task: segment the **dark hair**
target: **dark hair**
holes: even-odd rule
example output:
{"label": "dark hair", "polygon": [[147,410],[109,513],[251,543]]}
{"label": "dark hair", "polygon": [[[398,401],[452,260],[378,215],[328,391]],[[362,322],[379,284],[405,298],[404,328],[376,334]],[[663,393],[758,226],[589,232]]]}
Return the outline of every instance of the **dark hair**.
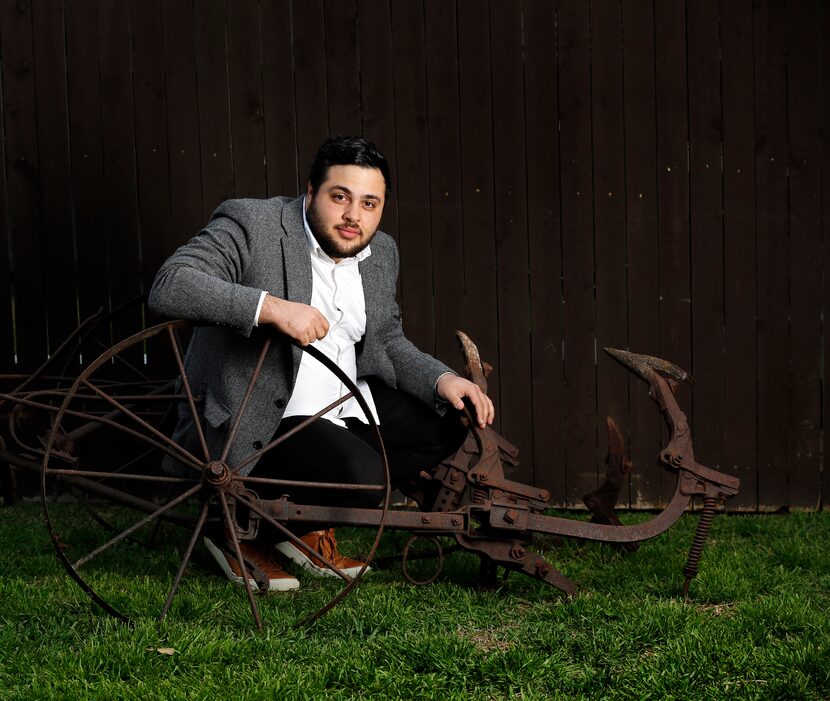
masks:
{"label": "dark hair", "polygon": [[380,170],[385,182],[386,193],[387,197],[392,189],[389,165],[383,155],[372,142],[362,137],[337,136],[328,139],[321,145],[310,168],[309,179],[313,192],[317,192],[318,188],[325,179],[329,167],[335,165],[355,165],[367,168],[376,168]]}

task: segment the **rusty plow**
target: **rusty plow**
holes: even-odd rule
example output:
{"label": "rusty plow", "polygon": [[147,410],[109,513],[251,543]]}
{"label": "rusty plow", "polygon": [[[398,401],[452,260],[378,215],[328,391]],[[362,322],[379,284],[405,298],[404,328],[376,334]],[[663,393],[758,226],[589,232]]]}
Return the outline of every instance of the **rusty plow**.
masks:
{"label": "rusty plow", "polygon": [[[392,507],[388,467],[380,431],[374,430],[386,477],[384,484],[368,485],[298,482],[248,474],[243,468],[277,446],[288,434],[251,451],[235,465],[226,460],[243,416],[254,404],[249,401],[273,344],[286,342],[282,337],[262,332],[258,360],[243,401],[232,413],[221,450],[210,449],[205,434],[211,428],[202,419],[204,387],[191,387],[183,364],[185,337],[199,330],[187,322],[175,321],[148,328],[115,345],[87,365],[72,383],[60,381],[58,389],[29,381],[0,396],[5,405],[20,407],[10,413],[11,423],[6,448],[0,436],[0,460],[39,471],[44,512],[57,555],[72,578],[107,612],[124,620],[131,615],[108,603],[108,592],[100,590],[95,572],[130,568],[132,559],[119,555],[123,547],[177,543],[167,598],[160,606],[159,620],[166,618],[206,529],[224,528],[236,550],[240,541],[254,539],[262,528],[296,541],[288,526],[299,521],[375,528],[374,542],[365,560],[370,563],[385,528],[410,532],[402,558],[405,578],[420,585],[437,578],[446,553],[464,549],[480,557],[482,578],[494,582],[498,567],[528,575],[570,594],[577,585],[534,549],[541,535],[605,542],[628,549],[663,532],[679,519],[694,497],[702,500],[703,510],[684,570],[686,591],[697,572],[710,524],[721,502],[738,492],[739,480],[696,462],[689,424],[674,395],[678,382],[690,379],[679,367],[660,359],[612,349],[606,351],[642,380],[669,428],[669,439],[658,455],[659,463],[678,478],[675,492],[663,511],[646,523],[622,525],[614,508],[632,467],[625,455],[625,436],[613,420],[608,420],[609,454],[605,481],[583,499],[593,514],[591,522],[550,515],[548,490],[509,478],[519,460],[519,450],[491,427],[480,428],[466,409],[460,417],[467,427],[467,437],[457,452],[412,483],[396,486],[418,505],[418,510]],[[376,490],[382,507],[365,509],[317,505],[307,495],[302,503],[291,495],[314,490]],[[353,395],[373,426],[370,410],[356,386],[330,360],[311,347],[305,348],[349,389],[343,397],[291,430],[299,431]],[[457,333],[469,378],[486,392],[489,367],[468,335]],[[358,585],[366,568],[351,580],[331,564],[332,573],[344,581],[340,592],[324,606],[298,623],[309,624],[334,606]],[[171,437],[174,414],[192,416],[198,435],[195,441],[183,446]],[[75,519],[59,524],[67,498],[82,502],[94,522],[81,529]],[[246,582],[246,594],[256,627],[262,627],[255,589],[263,584],[255,571]],[[121,360],[148,358],[164,378],[150,381]],[[32,425],[33,439],[17,430],[25,408],[45,420]],[[435,569],[425,572],[419,562],[435,560]]]}

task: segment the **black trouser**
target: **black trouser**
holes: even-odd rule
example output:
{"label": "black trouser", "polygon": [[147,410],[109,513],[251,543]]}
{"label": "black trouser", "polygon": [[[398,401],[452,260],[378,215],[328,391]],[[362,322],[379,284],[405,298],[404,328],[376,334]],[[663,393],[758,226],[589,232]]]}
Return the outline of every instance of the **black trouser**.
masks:
{"label": "black trouser", "polygon": [[[357,418],[346,419],[345,428],[326,420],[317,420],[267,453],[257,464],[254,475],[289,480],[376,485],[384,485],[385,479],[374,429]],[[457,412],[451,408],[443,418],[408,394],[391,388],[376,378],[367,378],[379,418],[379,426],[389,465],[392,487],[417,478],[421,471],[429,471],[442,460],[455,452],[466,437],[466,429],[461,425]],[[379,506],[383,492],[364,490],[332,490],[292,488],[280,490],[290,493],[291,500],[297,503],[373,508]],[[285,433],[308,417],[295,416],[283,419],[274,438]],[[302,533],[317,528],[314,524],[298,524],[292,531]],[[280,495],[262,494],[268,499]]]}

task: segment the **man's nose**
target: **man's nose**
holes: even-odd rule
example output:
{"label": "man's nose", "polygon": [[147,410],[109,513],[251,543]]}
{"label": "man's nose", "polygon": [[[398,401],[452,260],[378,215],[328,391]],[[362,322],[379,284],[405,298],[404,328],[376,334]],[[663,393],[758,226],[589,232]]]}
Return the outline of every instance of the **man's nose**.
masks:
{"label": "man's nose", "polygon": [[350,221],[358,221],[360,216],[359,202],[351,201],[345,209],[343,215],[343,219]]}

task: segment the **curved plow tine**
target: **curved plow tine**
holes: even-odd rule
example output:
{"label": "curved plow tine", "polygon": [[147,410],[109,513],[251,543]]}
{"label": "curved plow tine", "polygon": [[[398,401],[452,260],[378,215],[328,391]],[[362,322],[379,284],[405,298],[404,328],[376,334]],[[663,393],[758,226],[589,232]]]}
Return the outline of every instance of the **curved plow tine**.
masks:
{"label": "curved plow tine", "polygon": [[466,368],[469,379],[477,385],[483,392],[487,393],[487,382],[486,378],[489,366],[486,366],[481,360],[477,346],[464,331],[456,330],[456,336],[466,363]]}
{"label": "curved plow tine", "polygon": [[604,347],[604,351],[631,371],[647,382],[649,382],[651,373],[656,371],[677,381],[685,381],[693,385],[694,380],[688,373],[678,366],[661,358],[608,347]]}

